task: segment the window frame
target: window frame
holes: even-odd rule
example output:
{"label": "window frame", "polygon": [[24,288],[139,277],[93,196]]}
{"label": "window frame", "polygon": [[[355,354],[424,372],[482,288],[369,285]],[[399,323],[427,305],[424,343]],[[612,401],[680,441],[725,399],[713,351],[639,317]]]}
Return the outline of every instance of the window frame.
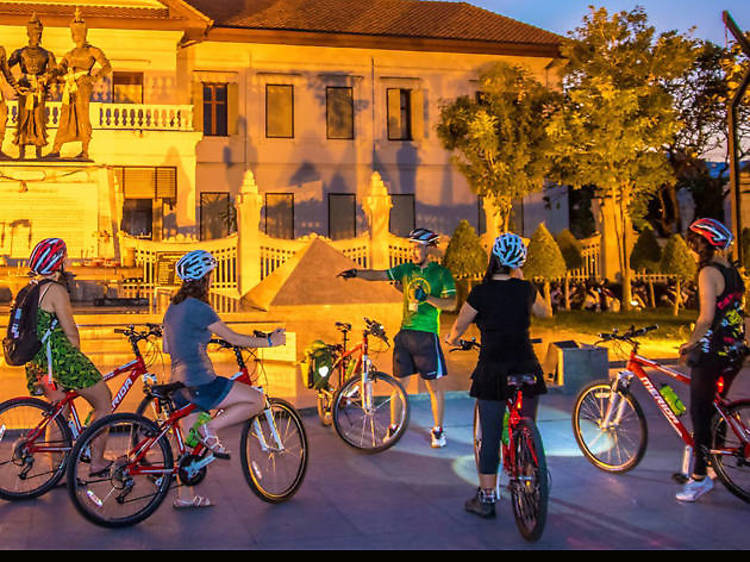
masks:
{"label": "window frame", "polygon": [[[111,97],[112,103],[121,104],[143,105],[144,103],[145,77],[143,72],[135,71],[113,71],[111,81]],[[141,98],[139,102],[133,102],[115,101],[115,87],[117,83],[117,76],[122,77],[127,76],[131,77],[135,76],[139,76],[140,78]]]}
{"label": "window frame", "polygon": [[[265,83],[265,138],[278,139],[295,139],[295,107],[294,84],[272,83]],[[270,136],[269,133],[269,87],[279,87],[288,88],[291,93],[291,136],[276,136],[278,135]]]}
{"label": "window frame", "polygon": [[328,228],[328,238],[332,240],[336,240],[349,239],[347,238],[333,238],[331,228],[332,223],[331,218],[332,217],[331,210],[331,206],[332,198],[339,196],[345,196],[352,199],[353,204],[352,223],[353,238],[356,238],[357,234],[357,202],[356,193],[342,192],[330,192],[327,194]]}
{"label": "window frame", "polygon": [[[355,123],[354,100],[354,88],[350,86],[326,86],[326,136],[327,140],[355,140]],[[349,105],[351,113],[351,123],[350,136],[342,137],[344,136],[331,136],[329,125],[329,113],[330,109],[329,100],[329,90],[348,90],[350,94]]]}
{"label": "window frame", "polygon": [[[201,82],[203,95],[202,106],[203,104],[203,132],[204,136],[215,137],[229,137],[229,107],[229,83],[225,82]],[[218,130],[218,108],[223,105],[224,123],[225,128],[223,132]],[[216,91],[220,86],[224,91],[224,102],[216,100]],[[206,131],[206,115],[210,115],[211,132]],[[212,98],[208,99],[206,96],[207,89],[212,92]]]}
{"label": "window frame", "polygon": [[295,240],[295,204],[294,206],[295,198],[293,192],[264,192],[264,214],[263,218],[264,226],[264,233],[269,236],[268,229],[268,196],[278,196],[282,195],[291,197],[291,238],[281,238]]}
{"label": "window frame", "polygon": [[[206,238],[204,235],[204,217],[203,208],[204,210],[203,199],[204,195],[222,195],[227,197],[227,213],[231,213],[231,193],[224,191],[201,191],[199,194],[199,230],[200,240],[214,240],[218,238]],[[226,234],[218,239],[231,235],[231,229],[227,224],[226,230]]]}
{"label": "window frame", "polygon": [[[409,230],[410,232],[416,228],[416,198],[415,194],[389,193],[392,203],[395,197],[410,197],[412,204],[412,224]],[[391,216],[393,205],[389,214],[389,220],[388,229],[389,233],[393,233],[392,229]]]}
{"label": "window frame", "polygon": [[[414,134],[412,120],[412,113],[411,102],[413,89],[409,88],[393,87],[395,88],[386,88],[386,119],[387,139],[390,141],[403,141],[410,142],[414,140]],[[405,119],[401,119],[402,128],[406,136],[398,137],[392,137],[390,124],[391,120],[389,97],[388,92],[393,90],[399,91],[400,113],[400,118],[404,117],[405,112]],[[404,93],[407,93],[406,102],[404,105]],[[405,122],[406,127],[403,126]]]}

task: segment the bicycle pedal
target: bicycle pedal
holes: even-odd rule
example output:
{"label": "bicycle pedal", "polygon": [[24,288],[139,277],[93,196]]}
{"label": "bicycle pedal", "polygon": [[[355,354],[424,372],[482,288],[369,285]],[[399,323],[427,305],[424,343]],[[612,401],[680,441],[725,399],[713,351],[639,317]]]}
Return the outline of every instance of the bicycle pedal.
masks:
{"label": "bicycle pedal", "polygon": [[679,484],[683,484],[687,482],[689,480],[689,476],[683,473],[677,472],[679,473],[673,473],[671,479],[672,477],[672,480]]}

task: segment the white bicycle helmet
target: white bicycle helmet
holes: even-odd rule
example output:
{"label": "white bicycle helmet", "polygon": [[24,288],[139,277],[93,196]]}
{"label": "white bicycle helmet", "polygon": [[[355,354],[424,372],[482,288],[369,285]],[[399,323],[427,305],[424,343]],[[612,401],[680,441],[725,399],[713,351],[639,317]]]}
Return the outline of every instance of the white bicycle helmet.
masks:
{"label": "white bicycle helmet", "polygon": [[217,261],[210,253],[204,250],[194,250],[186,254],[176,263],[175,270],[178,277],[184,281],[193,281],[200,280],[217,266]]}
{"label": "white bicycle helmet", "polygon": [[492,252],[498,259],[501,265],[515,269],[523,266],[526,260],[527,254],[527,249],[521,237],[513,233],[508,232],[503,234],[496,238],[493,247]]}

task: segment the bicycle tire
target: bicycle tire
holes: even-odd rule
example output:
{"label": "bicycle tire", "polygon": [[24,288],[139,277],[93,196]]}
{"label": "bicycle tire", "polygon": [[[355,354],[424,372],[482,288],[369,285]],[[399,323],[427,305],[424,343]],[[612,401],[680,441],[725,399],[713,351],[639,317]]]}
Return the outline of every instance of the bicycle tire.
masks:
{"label": "bicycle tire", "polygon": [[332,423],[332,411],[331,404],[332,400],[329,394],[326,394],[318,391],[317,396],[317,411],[319,419],[322,425],[326,427],[330,426]]}
{"label": "bicycle tire", "polygon": [[[711,464],[715,471],[718,478],[731,493],[746,502],[750,503],[750,462],[744,454],[750,446],[747,441],[740,442],[735,433],[728,428],[723,418],[718,414],[713,417],[711,433],[712,439],[712,449],[735,448],[743,449],[743,454],[730,456],[714,454],[710,455]],[[750,428],[750,400],[741,400],[730,404],[726,409],[727,416],[739,416],[745,428]]]}
{"label": "bicycle tire", "polygon": [[[278,503],[288,500],[297,492],[305,477],[308,459],[308,442],[301,416],[291,404],[278,398],[269,398],[275,425],[284,447],[283,451],[273,450],[275,441],[270,425],[265,415],[265,411],[244,424],[241,436],[241,462],[244,476],[251,490],[261,499],[269,503]],[[280,471],[282,459],[289,462],[288,470]],[[262,469],[259,464],[262,460],[266,461]],[[269,450],[264,452],[263,443]]]}
{"label": "bicycle tire", "polygon": [[[354,375],[339,390],[333,400],[332,415],[334,428],[341,439],[352,448],[368,453],[376,453],[384,451],[396,444],[403,435],[408,425],[410,411],[406,392],[401,384],[393,377],[381,372],[370,372],[371,392],[378,403],[372,412],[368,412],[363,404],[360,387],[361,375]],[[390,406],[397,394],[401,406],[397,412],[397,422],[392,424],[392,417]],[[390,425],[396,425],[395,431],[391,434],[389,429]]]}
{"label": "bicycle tire", "polygon": [[539,431],[535,423],[530,418],[522,418],[514,429],[515,467],[517,478],[511,478],[510,487],[514,517],[519,531],[525,540],[532,542],[536,541],[541,537],[546,523],[549,495],[549,484],[545,452]]}
{"label": "bicycle tire", "polygon": [[[645,454],[648,441],[648,430],[645,416],[639,402],[628,392],[618,391],[623,410],[620,416],[620,422],[608,430],[602,430],[600,426],[606,411],[611,391],[611,383],[605,379],[590,383],[582,389],[576,400],[572,416],[573,432],[577,443],[585,458],[600,470],[612,473],[623,473],[633,469],[639,464]],[[604,435],[603,445],[599,443]]]}
{"label": "bicycle tire", "polygon": [[[169,490],[173,477],[171,473],[160,476],[140,475],[137,485],[125,469],[126,465],[122,460],[127,458],[135,438],[138,442],[147,436],[159,435],[159,426],[145,417],[130,413],[111,414],[97,420],[81,434],[73,448],[68,465],[67,476],[68,493],[77,511],[88,520],[97,525],[110,528],[122,527],[134,525],[146,519],[161,505]],[[107,436],[105,458],[115,459],[108,476],[104,475],[92,480],[80,457],[83,450],[91,447],[91,443],[105,432]],[[174,465],[171,447],[166,437],[162,435],[147,452],[148,459],[145,463],[151,469],[159,466],[166,470],[172,470]],[[134,506],[135,512],[122,516],[108,515],[111,508],[141,501],[142,507]],[[125,489],[131,490],[125,495]],[[140,435],[140,439],[133,436]],[[144,493],[149,495],[138,496]]]}
{"label": "bicycle tire", "polygon": [[[54,409],[51,404],[36,398],[28,397],[8,400],[0,404],[0,498],[10,501],[24,500],[39,497],[54,487],[64,475],[68,457],[72,448],[72,433],[66,421],[59,414],[50,423],[56,432],[51,441],[47,441],[49,433],[44,436],[43,443],[62,446],[67,451],[60,453],[39,453],[37,457],[23,449],[21,442],[23,436],[40,425],[45,417],[50,416]],[[39,474],[33,470],[37,459],[41,460],[41,456],[48,456],[52,462]],[[30,488],[23,487],[27,482],[31,482]]]}

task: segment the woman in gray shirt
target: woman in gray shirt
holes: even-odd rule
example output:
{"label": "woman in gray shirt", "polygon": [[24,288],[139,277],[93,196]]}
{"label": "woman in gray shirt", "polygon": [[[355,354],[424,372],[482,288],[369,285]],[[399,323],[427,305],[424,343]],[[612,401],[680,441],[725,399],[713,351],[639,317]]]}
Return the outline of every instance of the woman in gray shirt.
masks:
{"label": "woman in gray shirt", "polygon": [[[194,425],[201,410],[222,409],[223,413],[199,428],[200,440],[219,458],[229,458],[229,453],[218,438],[217,431],[245,421],[261,412],[264,404],[262,391],[244,384],[235,384],[229,379],[216,375],[205,349],[213,333],[236,346],[257,348],[285,345],[286,337],[283,329],[277,329],[267,338],[249,336],[237,333],[226,325],[207,302],[212,279],[212,272],[217,263],[211,254],[202,250],[195,250],[182,257],[176,264],[176,273],[183,283],[172,299],[163,320],[165,350],[171,357],[171,382],[181,382],[187,387],[175,395],[178,408],[190,402],[198,406],[197,410],[184,418],[185,431]],[[179,499],[175,502],[175,507],[200,507],[211,504],[207,499],[196,497],[186,502]]]}

